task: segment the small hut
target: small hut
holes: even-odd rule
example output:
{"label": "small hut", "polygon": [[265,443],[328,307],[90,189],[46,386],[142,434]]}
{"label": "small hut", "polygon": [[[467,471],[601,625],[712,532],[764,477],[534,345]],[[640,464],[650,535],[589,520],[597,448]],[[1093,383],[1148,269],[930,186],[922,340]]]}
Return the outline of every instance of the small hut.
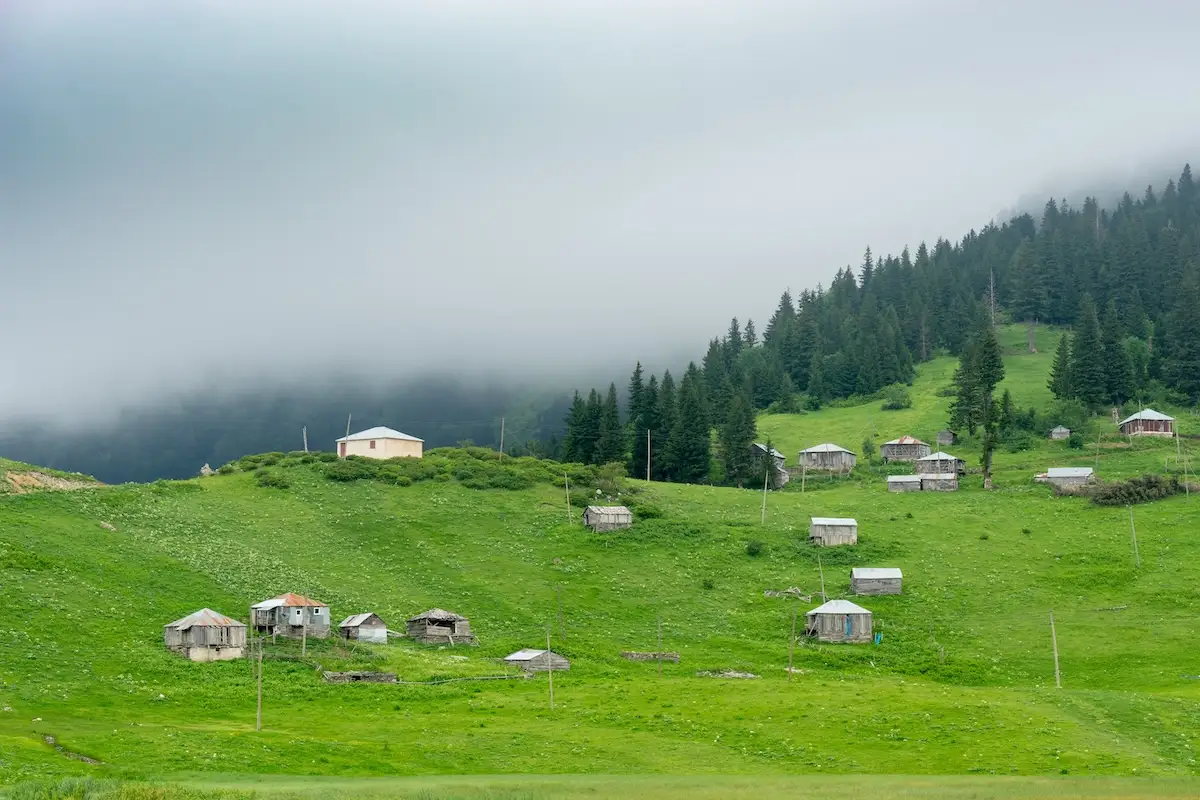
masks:
{"label": "small hut", "polygon": [[237,659],[243,657],[246,644],[246,625],[210,609],[205,608],[164,626],[164,644],[171,650],[181,654],[193,661],[202,662]]}
{"label": "small hut", "polygon": [[852,545],[857,543],[857,520],[852,518],[837,518],[811,517],[809,541],[821,546]]}
{"label": "small hut", "polygon": [[1065,426],[1059,425],[1050,430],[1049,435],[1049,440],[1065,440],[1069,438],[1071,434],[1071,430]]}
{"label": "small hut", "polygon": [[826,471],[842,473],[851,471],[856,466],[856,454],[834,443],[823,443],[799,452],[799,460],[802,467],[807,470],[814,471]]}
{"label": "small hut", "polygon": [[959,478],[958,473],[949,472],[945,473],[924,473],[919,476],[920,480],[920,487],[922,491],[956,491],[959,487]]}
{"label": "small hut", "polygon": [[549,650],[537,649],[522,649],[504,658],[504,662],[517,666],[528,672],[553,671],[563,671],[571,669],[568,659]]}
{"label": "small hut", "polygon": [[1058,488],[1067,488],[1086,485],[1095,481],[1094,471],[1093,467],[1060,467],[1058,468],[1051,468],[1044,474],[1036,476],[1035,480],[1053,485]]}
{"label": "small hut", "polygon": [[434,644],[477,644],[476,640],[470,628],[469,620],[465,617],[442,609],[435,608],[408,620],[406,630],[407,636],[418,642]]}
{"label": "small hut", "polygon": [[922,487],[920,475],[893,475],[887,477],[887,487],[889,492],[907,492],[920,491]]}
{"label": "small hut", "polygon": [[831,642],[868,642],[872,640],[872,616],[871,612],[849,601],[838,599],[829,601],[806,614],[806,635],[813,636],[822,641]]}
{"label": "small hut", "polygon": [[583,521],[586,526],[597,532],[601,532],[629,528],[632,524],[632,513],[626,506],[588,506],[583,514]]}
{"label": "small hut", "polygon": [[[768,486],[772,489],[780,489],[790,481],[790,475],[785,466],[785,456],[776,449],[770,448],[771,470]],[[750,455],[754,473],[760,475],[764,474],[764,459],[768,456],[767,445],[755,442],[751,444]]]}
{"label": "small hut", "polygon": [[251,607],[253,626],[260,632],[271,635],[280,635],[295,638],[328,638],[330,628],[329,605],[294,593],[286,593],[277,597],[257,603]]}
{"label": "small hut", "polygon": [[857,567],[851,569],[851,590],[857,595],[871,595],[902,594],[902,571],[897,568],[879,568]]}
{"label": "small hut", "polygon": [[965,473],[965,461],[942,451],[940,451],[918,459],[914,462],[916,472],[920,474],[938,474],[953,473],[961,475]]}
{"label": "small hut", "polygon": [[347,640],[387,644],[387,627],[381,618],[372,612],[365,612],[348,617],[339,624],[339,634]]}
{"label": "small hut", "polygon": [[1171,437],[1175,436],[1175,422],[1174,418],[1151,409],[1147,408],[1126,418],[1119,423],[1119,428],[1122,435],[1131,436],[1156,436]]}
{"label": "small hut", "polygon": [[956,444],[958,439],[957,433],[954,431],[949,429],[945,429],[938,432],[936,439],[937,446],[950,446]]}
{"label": "small hut", "polygon": [[885,443],[880,448],[881,457],[886,461],[910,462],[931,454],[931,449],[930,445],[909,435],[905,435]]}

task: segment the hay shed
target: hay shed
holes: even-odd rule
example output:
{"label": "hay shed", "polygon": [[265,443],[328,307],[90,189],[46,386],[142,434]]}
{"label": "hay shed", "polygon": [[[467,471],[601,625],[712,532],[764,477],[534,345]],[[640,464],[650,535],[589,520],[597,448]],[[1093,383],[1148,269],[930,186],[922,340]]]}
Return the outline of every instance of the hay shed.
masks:
{"label": "hay shed", "polygon": [[851,589],[855,595],[894,595],[902,593],[902,571],[897,568],[881,568],[857,567],[851,569]]}
{"label": "hay shed", "polygon": [[829,601],[806,614],[806,635],[816,637],[819,641],[834,642],[868,642],[872,640],[873,633],[871,612],[849,601],[838,599]]}
{"label": "hay shed", "polygon": [[164,626],[164,643],[169,649],[197,662],[208,662],[241,658],[245,652],[247,625],[206,607],[185,617]]}
{"label": "hay shed", "polygon": [[1120,432],[1127,436],[1154,436],[1173,437],[1175,433],[1175,422],[1174,418],[1151,409],[1147,408],[1126,418],[1119,423]]}
{"label": "hay shed", "polygon": [[347,617],[339,624],[339,633],[345,640],[387,644],[387,627],[383,620],[377,615],[371,612],[365,612]]}
{"label": "hay shed", "polygon": [[942,474],[946,473],[965,474],[966,469],[964,460],[942,451],[938,451],[913,462],[917,473],[922,474]]}
{"label": "hay shed", "polygon": [[957,432],[947,429],[938,432],[936,439],[936,444],[940,447],[953,445],[957,443],[958,437]]}
{"label": "hay shed", "polygon": [[887,477],[887,487],[889,492],[905,492],[920,491],[922,487],[920,475],[894,475]]}
{"label": "hay shed", "polygon": [[909,435],[905,435],[885,443],[880,448],[881,457],[886,461],[893,462],[910,462],[930,454],[932,449],[930,445]]}
{"label": "hay shed", "polygon": [[597,532],[609,531],[628,528],[632,525],[632,513],[626,506],[588,506],[583,514],[583,521],[586,526]]}
{"label": "hay shed", "polygon": [[261,633],[272,635],[279,635],[295,638],[327,638],[330,631],[330,624],[329,608],[327,604],[295,593],[286,593],[251,606],[252,624]]}
{"label": "hay shed", "polygon": [[504,658],[504,662],[519,667],[528,672],[555,671],[564,671],[570,669],[570,663],[566,658],[549,650],[537,649],[522,649]]}
{"label": "hay shed", "polygon": [[852,518],[839,518],[811,517],[809,541],[822,546],[852,545],[857,543],[857,520]]}
{"label": "hay shed", "polygon": [[959,475],[950,471],[945,473],[932,473],[922,474],[919,476],[922,491],[957,491],[959,487]]}
{"label": "hay shed", "polygon": [[1060,467],[1058,468],[1051,468],[1045,473],[1043,482],[1048,483],[1058,488],[1066,488],[1085,485],[1091,483],[1095,480],[1093,467]]}
{"label": "hay shed", "polygon": [[1059,425],[1050,430],[1048,439],[1053,440],[1065,440],[1069,438],[1071,434],[1071,430],[1064,426]]}
{"label": "hay shed", "polygon": [[800,451],[798,460],[803,468],[810,471],[825,471],[842,473],[849,472],[855,467],[857,458],[854,453],[834,443],[824,443]]}
{"label": "hay shed", "polygon": [[408,637],[418,642],[434,644],[477,644],[466,617],[441,609],[435,608],[407,620],[406,633]]}

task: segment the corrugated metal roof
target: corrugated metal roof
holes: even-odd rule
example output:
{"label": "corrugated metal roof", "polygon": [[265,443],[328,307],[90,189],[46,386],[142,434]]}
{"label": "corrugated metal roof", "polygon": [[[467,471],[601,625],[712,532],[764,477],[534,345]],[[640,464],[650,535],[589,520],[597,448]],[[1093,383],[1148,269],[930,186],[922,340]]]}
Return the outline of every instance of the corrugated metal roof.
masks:
{"label": "corrugated metal roof", "polygon": [[836,518],[812,517],[811,522],[815,525],[830,525],[839,526],[848,525],[857,526],[857,521],[853,518]]}
{"label": "corrugated metal roof", "polygon": [[916,460],[921,461],[930,461],[951,460],[962,461],[962,459],[942,451],[939,451]]}
{"label": "corrugated metal roof", "polygon": [[253,604],[252,608],[263,610],[282,606],[291,607],[326,607],[327,604],[317,601],[295,593],[286,593],[254,605]]}
{"label": "corrugated metal roof", "polygon": [[920,475],[892,475],[887,477],[887,483],[905,483],[918,482],[922,479]]}
{"label": "corrugated metal roof", "polygon": [[204,608],[163,627],[185,630],[193,626],[208,627],[247,627],[242,623],[208,608]]}
{"label": "corrugated metal roof", "polygon": [[834,443],[824,443],[806,449],[800,452],[805,453],[839,452],[842,452],[853,454],[852,452]]}
{"label": "corrugated metal roof", "polygon": [[1051,432],[1055,432],[1064,431],[1069,433],[1070,429],[1064,426],[1060,425],[1053,428]]}
{"label": "corrugated metal roof", "polygon": [[829,601],[813,610],[807,612],[807,615],[824,614],[870,614],[870,611],[847,600],[838,599]]}
{"label": "corrugated metal roof", "polygon": [[959,476],[957,473],[928,473],[918,476],[923,480],[957,480]]}
{"label": "corrugated metal roof", "polygon": [[630,510],[624,506],[587,506],[585,513],[589,512],[603,514],[631,514]]}
{"label": "corrugated metal roof", "polygon": [[337,439],[336,442],[355,441],[373,439],[395,439],[411,441],[423,442],[423,440],[405,433],[400,432],[390,428],[382,426],[378,426]]}
{"label": "corrugated metal roof", "polygon": [[374,612],[365,612],[358,614],[352,615],[348,617],[339,624],[339,628],[344,627],[357,627],[363,624],[370,618],[375,615]]}
{"label": "corrugated metal roof", "polygon": [[[770,454],[776,458],[783,459],[787,458],[784,455],[774,448],[770,448]],[[767,448],[765,444],[754,442],[752,446],[766,453]]]}
{"label": "corrugated metal roof", "polygon": [[1122,420],[1119,424],[1123,425],[1131,421],[1138,420],[1167,421],[1174,421],[1174,418],[1152,409],[1147,408]]}
{"label": "corrugated metal roof", "polygon": [[1090,467],[1060,467],[1056,468],[1049,468],[1045,474],[1050,478],[1089,477],[1094,473],[1094,469]]}
{"label": "corrugated metal roof", "polygon": [[909,435],[903,435],[903,436],[885,443],[887,445],[928,445],[925,442]]}
{"label": "corrugated metal roof", "polygon": [[408,621],[412,622],[424,620],[449,621],[459,621],[466,620],[467,618],[452,612],[447,611],[439,608],[435,608],[411,618]]}
{"label": "corrugated metal roof", "polygon": [[852,568],[852,578],[875,579],[902,579],[902,571],[898,568]]}
{"label": "corrugated metal roof", "polygon": [[529,661],[542,655],[548,651],[541,649],[523,649],[506,656],[504,661]]}

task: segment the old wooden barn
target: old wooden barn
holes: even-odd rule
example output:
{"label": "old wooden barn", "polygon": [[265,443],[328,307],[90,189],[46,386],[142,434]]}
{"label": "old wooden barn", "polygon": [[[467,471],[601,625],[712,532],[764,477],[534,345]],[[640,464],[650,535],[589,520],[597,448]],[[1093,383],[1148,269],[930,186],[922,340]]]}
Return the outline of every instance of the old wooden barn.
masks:
{"label": "old wooden barn", "polygon": [[809,541],[822,546],[852,545],[857,543],[857,520],[852,518],[839,518],[811,517]]}
{"label": "old wooden barn", "polygon": [[965,461],[943,451],[939,451],[916,460],[914,464],[916,472],[920,474],[942,474],[946,473],[965,474]]}
{"label": "old wooden barn", "polygon": [[841,473],[848,473],[855,467],[857,458],[854,453],[834,443],[823,443],[807,449],[800,451],[798,459],[802,468],[809,471],[825,471]]}
{"label": "old wooden barn", "polygon": [[441,609],[435,608],[407,620],[406,635],[418,642],[434,644],[476,644],[476,640],[467,618],[458,614]]}
{"label": "old wooden barn", "polygon": [[931,454],[931,449],[930,445],[909,435],[905,435],[885,443],[880,448],[881,457],[887,462],[910,462]]}
{"label": "old wooden barn", "polygon": [[632,513],[626,506],[588,506],[583,514],[583,521],[586,526],[597,532],[601,532],[629,528],[633,522]]}
{"label": "old wooden barn", "polygon": [[164,644],[173,651],[181,654],[193,661],[202,662],[237,659],[244,655],[247,629],[245,624],[207,608],[204,608],[164,626]]}
{"label": "old wooden barn", "polygon": [[806,614],[806,635],[816,637],[819,641],[834,642],[870,642],[873,637],[872,616],[871,612],[847,600],[837,599],[829,601]]}
{"label": "old wooden barn", "polygon": [[887,487],[889,492],[906,492],[921,491],[921,475],[892,475],[887,477]]}
{"label": "old wooden barn", "polygon": [[511,664],[529,672],[552,671],[562,671],[570,669],[570,663],[566,658],[549,650],[537,649],[523,649],[509,655],[503,659],[505,663]]}
{"label": "old wooden barn", "polygon": [[[776,449],[770,448],[771,469],[768,484],[771,489],[780,489],[790,481],[790,475],[785,465],[785,456]],[[764,462],[768,455],[768,448],[766,444],[754,442],[750,447],[750,456],[755,474],[765,475]]]}
{"label": "old wooden barn", "polygon": [[326,604],[295,593],[286,593],[251,606],[252,624],[259,632],[271,635],[279,635],[296,638],[327,638],[330,630],[329,606]]}
{"label": "old wooden barn", "polygon": [[851,569],[851,591],[857,595],[881,595],[902,594],[902,571],[897,568],[881,568],[857,567]]}
{"label": "old wooden barn", "polygon": [[1175,422],[1174,418],[1151,409],[1146,408],[1126,418],[1119,423],[1120,432],[1127,436],[1154,436],[1173,437],[1175,433]]}
{"label": "old wooden barn", "polygon": [[379,616],[371,612],[365,612],[347,617],[339,624],[339,633],[345,640],[387,644],[387,626]]}
{"label": "old wooden barn", "polygon": [[1035,476],[1036,481],[1050,484],[1061,489],[1082,486],[1094,482],[1095,478],[1093,467],[1057,467],[1048,469],[1046,473]]}
{"label": "old wooden barn", "polygon": [[1071,430],[1065,426],[1059,425],[1050,430],[1048,438],[1051,440],[1065,440],[1069,438],[1071,434]]}
{"label": "old wooden barn", "polygon": [[952,472],[947,472],[943,473],[924,473],[919,476],[922,491],[957,491],[959,487],[959,474]]}

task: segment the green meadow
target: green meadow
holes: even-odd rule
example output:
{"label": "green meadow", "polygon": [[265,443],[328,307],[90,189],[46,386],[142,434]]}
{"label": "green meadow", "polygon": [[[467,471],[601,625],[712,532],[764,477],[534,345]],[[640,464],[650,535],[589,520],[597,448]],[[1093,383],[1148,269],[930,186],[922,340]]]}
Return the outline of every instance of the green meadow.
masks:
{"label": "green meadow", "polygon": [[[1104,480],[1178,469],[1175,441],[1121,441],[1109,420],[1099,418],[1082,450],[1039,439],[1028,450],[997,452],[994,490],[983,491],[976,441],[944,448],[967,459],[970,472],[957,493],[887,494],[883,468],[864,463],[846,479],[811,475],[763,498],[762,491],[624,481],[616,490],[639,514],[632,530],[596,535],[579,525],[580,504],[597,486],[572,484],[570,517],[558,468],[523,458],[485,466],[499,474],[536,476],[495,489],[465,477],[487,454],[430,455],[425,481],[329,480],[327,463],[297,456],[259,460],[210,479],[0,495],[0,779],[17,796],[77,796],[47,788],[77,778],[92,778],[91,796],[500,797],[956,797],[1185,797],[1199,794],[1196,735],[1200,735],[1199,499],[1177,496],[1133,507],[1140,567],[1134,557],[1129,511],[1055,494],[1031,478],[1049,466],[1094,465]],[[334,619],[373,610],[399,631],[407,617],[436,606],[468,615],[481,643],[476,647],[430,648],[407,642],[349,647],[332,641],[266,643],[262,731],[255,731],[255,672],[250,661],[192,664],[162,647],[162,625],[204,606],[245,620],[249,604],[289,590],[329,602]],[[910,410],[883,412],[876,403],[759,418],[759,431],[794,462],[798,449],[829,440],[854,450],[908,433],[929,441],[945,426],[952,358],[921,365]],[[855,600],[873,612],[878,645],[789,644],[792,621],[828,597],[848,597],[853,566],[902,567],[904,594]],[[1040,331],[1038,355],[1024,353],[1024,330],[1006,329],[1006,382],[1018,406],[1049,407],[1046,379],[1056,334]],[[546,646],[547,636],[572,669],[553,676],[553,709],[546,675],[525,679],[499,659],[518,648]],[[806,543],[809,517],[856,516],[859,545],[819,549]],[[396,671],[402,685],[326,684],[317,667]],[[664,649],[680,653],[677,665],[625,661],[621,650],[657,650],[660,623]],[[1056,688],[1050,614],[1054,617],[1062,685]],[[1175,410],[1184,434],[1200,433],[1195,416]],[[812,600],[763,596],[793,586]],[[700,677],[729,670],[757,675],[748,679]],[[259,485],[268,469],[284,487]]]}

